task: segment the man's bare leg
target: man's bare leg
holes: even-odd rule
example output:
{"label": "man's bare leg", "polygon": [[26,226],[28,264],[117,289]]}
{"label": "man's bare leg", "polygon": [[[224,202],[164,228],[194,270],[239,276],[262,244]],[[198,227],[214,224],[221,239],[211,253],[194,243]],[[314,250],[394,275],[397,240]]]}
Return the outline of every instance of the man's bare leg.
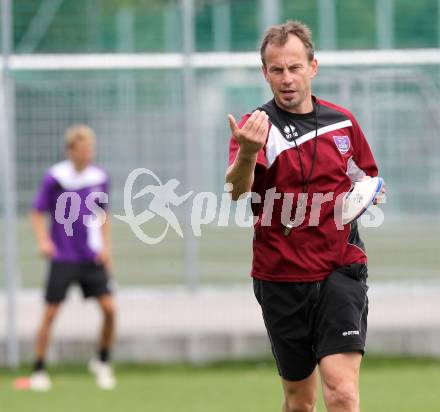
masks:
{"label": "man's bare leg", "polygon": [[332,355],[327,356],[321,359],[320,364],[320,373],[322,382],[324,401],[329,412],[360,412],[359,383],[359,374],[362,355],[357,352],[351,352]]}
{"label": "man's bare leg", "polygon": [[109,361],[109,352],[113,343],[115,331],[115,305],[113,296],[109,294],[98,297],[97,299],[103,315],[103,321],[99,343],[100,355],[100,360],[105,362]]}
{"label": "man's bare leg", "polygon": [[311,375],[305,379],[300,381],[289,381],[282,379],[285,398],[283,406],[282,412],[316,412],[317,390],[317,372],[316,368]]}
{"label": "man's bare leg", "polygon": [[36,341],[35,356],[36,358],[35,369],[44,369],[45,365],[45,359],[50,339],[50,333],[52,328],[53,322],[58,312],[61,305],[60,303],[48,303],[45,307],[42,320],[39,328],[37,334]]}

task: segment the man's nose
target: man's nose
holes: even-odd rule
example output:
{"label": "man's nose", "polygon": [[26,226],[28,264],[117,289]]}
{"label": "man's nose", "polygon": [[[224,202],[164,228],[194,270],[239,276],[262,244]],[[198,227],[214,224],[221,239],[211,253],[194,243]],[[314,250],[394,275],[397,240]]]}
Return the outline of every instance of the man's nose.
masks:
{"label": "man's nose", "polygon": [[283,72],[282,79],[282,83],[285,85],[287,85],[291,83],[292,82],[292,78],[291,74],[288,70],[284,70]]}

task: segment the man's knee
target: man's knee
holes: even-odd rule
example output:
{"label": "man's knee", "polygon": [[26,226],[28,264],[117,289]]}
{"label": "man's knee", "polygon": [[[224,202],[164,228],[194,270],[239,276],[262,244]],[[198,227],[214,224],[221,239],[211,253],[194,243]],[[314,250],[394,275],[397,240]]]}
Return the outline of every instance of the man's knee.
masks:
{"label": "man's knee", "polygon": [[355,384],[341,382],[334,384],[325,384],[323,393],[326,404],[333,407],[337,407],[349,411],[358,411],[359,396],[358,389]]}
{"label": "man's knee", "polygon": [[361,360],[361,353],[347,353],[331,355],[323,358],[320,364],[324,398],[326,403],[331,410],[335,409],[353,412],[359,411],[359,390],[358,386],[359,376],[359,371]]}
{"label": "man's knee", "polygon": [[51,325],[53,322],[58,312],[60,305],[61,304],[51,304],[47,305],[44,315],[44,324],[49,325]]}
{"label": "man's knee", "polygon": [[317,373],[315,369],[308,377],[300,381],[288,381],[283,379],[283,386],[285,398],[283,412],[314,412],[316,411],[315,407],[317,399]]}
{"label": "man's knee", "polygon": [[108,321],[110,321],[114,320],[115,314],[115,304],[113,298],[110,296],[106,296],[100,299],[99,300],[100,305],[104,316]]}
{"label": "man's knee", "polygon": [[293,391],[291,390],[285,392],[284,409],[285,412],[314,412],[315,408],[317,397],[316,391],[312,390],[298,390]]}
{"label": "man's knee", "polygon": [[297,394],[288,394],[285,398],[284,408],[284,412],[313,412],[317,401],[316,397],[312,396],[301,396]]}

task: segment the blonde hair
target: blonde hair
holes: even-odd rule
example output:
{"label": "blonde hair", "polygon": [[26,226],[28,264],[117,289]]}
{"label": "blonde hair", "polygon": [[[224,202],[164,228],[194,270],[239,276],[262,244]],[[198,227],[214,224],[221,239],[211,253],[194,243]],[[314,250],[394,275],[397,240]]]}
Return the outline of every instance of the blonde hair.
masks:
{"label": "blonde hair", "polygon": [[299,38],[305,47],[307,55],[309,61],[312,61],[314,57],[314,48],[312,38],[312,33],[309,27],[302,22],[289,20],[284,24],[269,27],[265,32],[260,47],[260,55],[263,65],[265,65],[264,55],[268,44],[273,44],[277,46],[283,46],[288,42],[289,35],[293,35]]}
{"label": "blonde hair", "polygon": [[72,149],[78,142],[85,141],[91,142],[93,144],[96,142],[96,137],[95,133],[92,128],[86,125],[82,124],[78,124],[70,127],[65,131],[65,145],[67,149]]}

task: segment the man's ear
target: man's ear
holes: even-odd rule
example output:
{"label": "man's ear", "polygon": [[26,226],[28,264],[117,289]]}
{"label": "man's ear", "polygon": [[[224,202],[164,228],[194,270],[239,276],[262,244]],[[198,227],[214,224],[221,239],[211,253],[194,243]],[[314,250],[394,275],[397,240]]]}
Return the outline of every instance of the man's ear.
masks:
{"label": "man's ear", "polygon": [[311,69],[311,78],[313,78],[317,75],[318,71],[318,62],[316,58],[313,58],[312,62],[310,63]]}
{"label": "man's ear", "polygon": [[267,66],[264,64],[263,64],[261,69],[266,81],[268,82],[268,73]]}

